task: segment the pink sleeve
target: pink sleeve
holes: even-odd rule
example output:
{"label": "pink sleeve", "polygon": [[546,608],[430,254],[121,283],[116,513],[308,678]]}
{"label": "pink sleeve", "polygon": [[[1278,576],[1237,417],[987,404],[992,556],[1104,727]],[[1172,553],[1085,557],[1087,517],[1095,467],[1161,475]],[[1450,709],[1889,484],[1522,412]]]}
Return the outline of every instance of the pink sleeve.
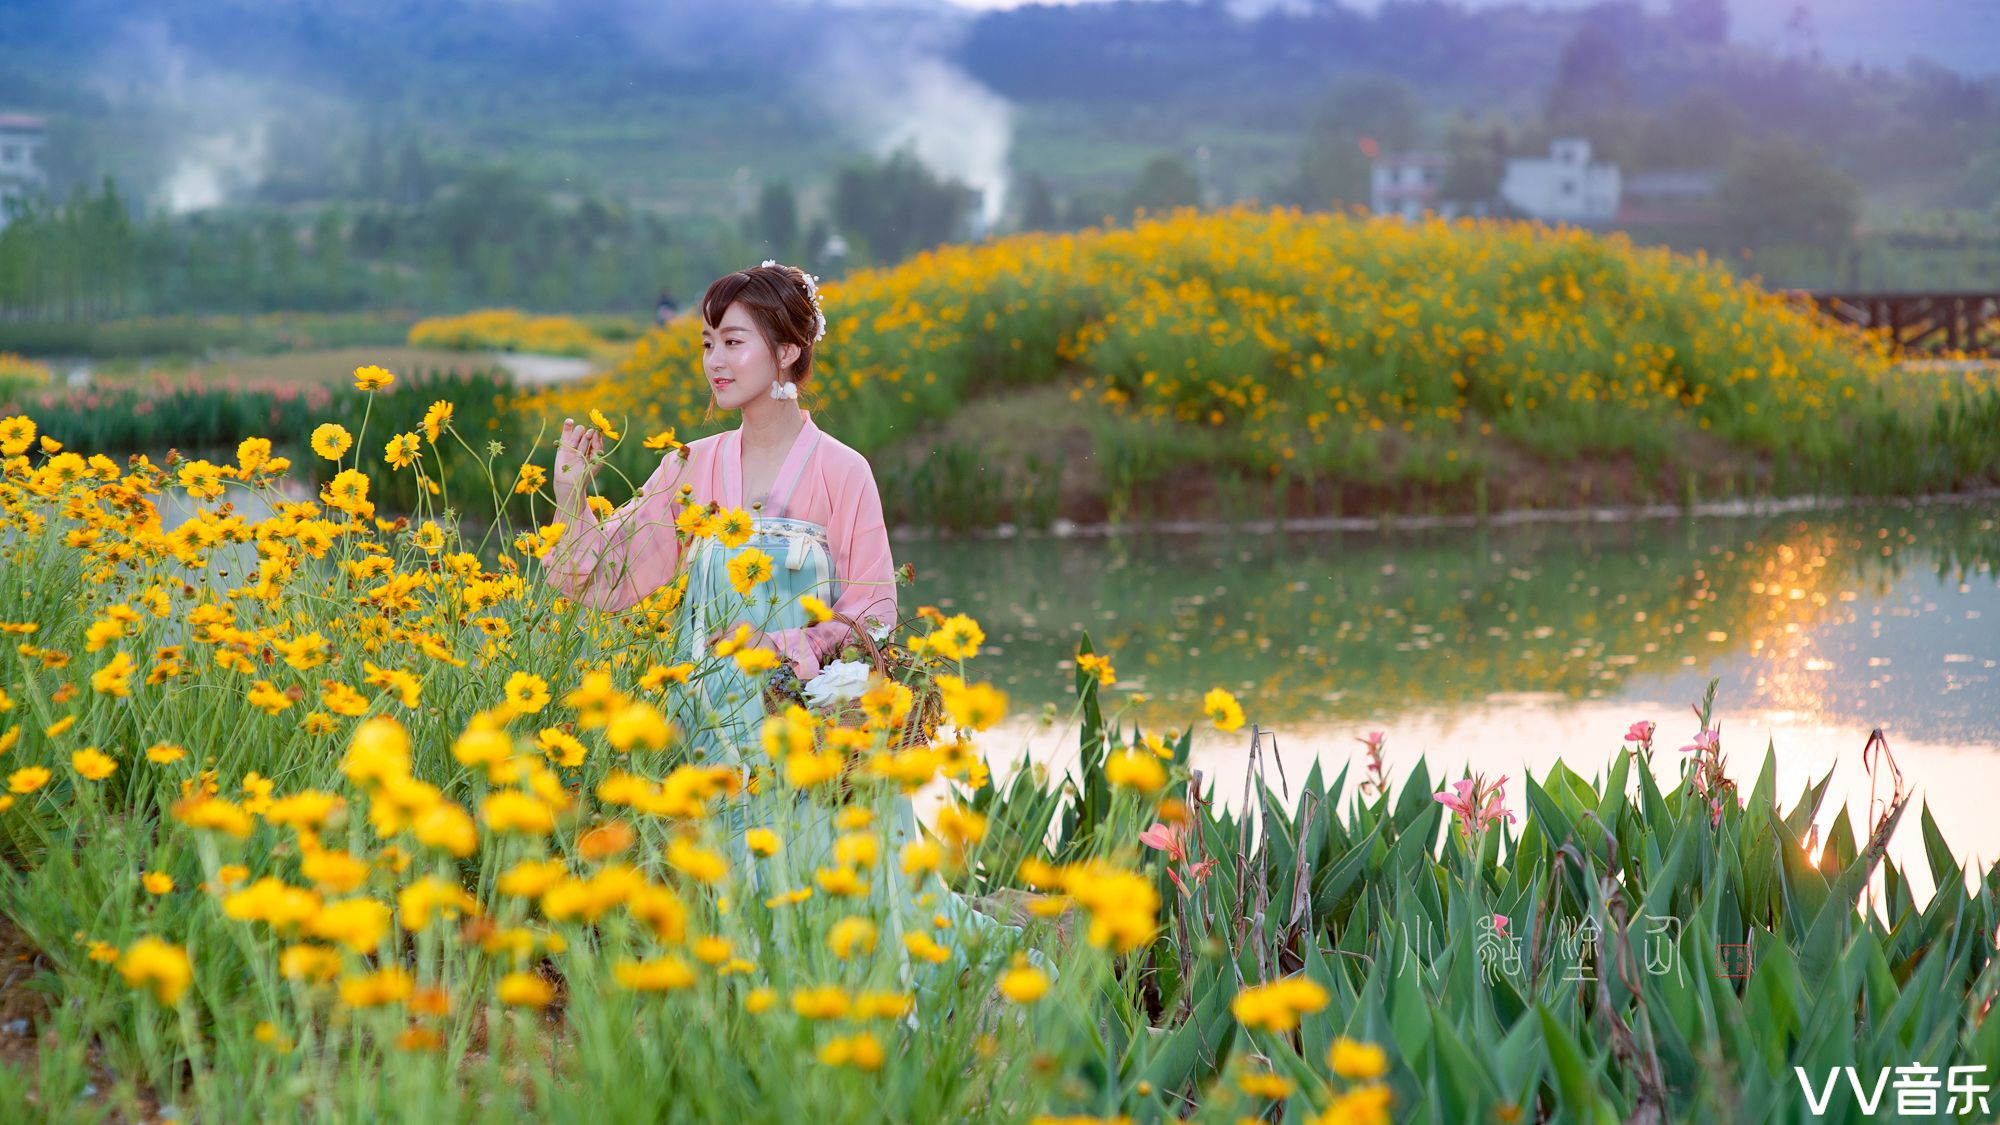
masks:
{"label": "pink sleeve", "polygon": [[545,580],[572,600],[599,610],[614,612],[628,608],[672,580],[678,564],[679,547],[674,523],[679,507],[676,492],[685,462],[678,455],[668,455],[632,500],[601,521],[586,507],[580,525],[570,527],[551,552],[545,566]]}
{"label": "pink sleeve", "polygon": [[[865,625],[869,616],[875,617],[881,625],[894,625],[898,617],[894,567],[877,485],[865,461],[857,459],[853,467],[830,482],[836,503],[833,520],[828,529],[833,566],[841,588],[832,608]],[[767,639],[778,652],[795,663],[800,679],[809,680],[818,674],[822,664],[851,634],[848,626],[838,620],[768,634]]]}

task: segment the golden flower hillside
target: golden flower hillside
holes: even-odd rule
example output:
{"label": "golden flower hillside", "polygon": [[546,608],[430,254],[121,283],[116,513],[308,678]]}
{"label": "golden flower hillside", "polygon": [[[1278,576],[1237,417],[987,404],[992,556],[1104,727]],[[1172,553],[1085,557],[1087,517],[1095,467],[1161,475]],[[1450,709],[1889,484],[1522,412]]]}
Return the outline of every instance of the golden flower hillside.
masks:
{"label": "golden flower hillside", "polygon": [[[1706,262],[1574,230],[1500,221],[1402,221],[1243,208],[1154,218],[1127,229],[1028,235],[936,250],[893,269],[862,272],[825,288],[829,333],[815,354],[817,398],[828,425],[865,452],[886,450],[984,399],[1055,385],[1083,404],[1103,491],[1144,489],[1185,475],[1281,482],[1308,508],[1326,508],[1329,494],[1471,507],[1491,489],[1493,502],[1575,503],[1582,472],[1623,498],[1682,498],[1687,491],[1937,491],[2000,478],[2000,396],[1988,380],[1905,378],[1880,345]],[[677,430],[683,439],[712,427],[700,367],[699,317],[648,333],[610,376],[532,397],[524,406],[538,420],[600,409],[635,431]],[[1029,449],[980,449],[992,464],[1019,460]],[[619,465],[630,475],[647,464],[635,449]],[[1927,451],[1917,458],[1885,455],[1884,446]]]}

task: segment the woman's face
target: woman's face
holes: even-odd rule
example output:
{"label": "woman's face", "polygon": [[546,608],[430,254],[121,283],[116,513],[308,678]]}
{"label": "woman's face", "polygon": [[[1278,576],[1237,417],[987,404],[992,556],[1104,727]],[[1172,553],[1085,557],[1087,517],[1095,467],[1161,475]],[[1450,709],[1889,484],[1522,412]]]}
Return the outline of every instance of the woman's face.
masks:
{"label": "woman's face", "polygon": [[777,379],[780,361],[797,359],[797,345],[784,345],[775,356],[751,315],[740,301],[730,305],[716,327],[703,327],[704,370],[719,408],[735,410],[768,395],[770,386]]}

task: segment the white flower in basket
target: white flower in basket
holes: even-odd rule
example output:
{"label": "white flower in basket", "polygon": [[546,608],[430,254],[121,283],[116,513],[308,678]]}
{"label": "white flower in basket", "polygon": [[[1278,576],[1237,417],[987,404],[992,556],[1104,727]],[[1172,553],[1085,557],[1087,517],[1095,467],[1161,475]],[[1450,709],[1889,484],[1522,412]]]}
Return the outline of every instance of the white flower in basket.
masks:
{"label": "white flower in basket", "polygon": [[866,690],[873,669],[867,661],[855,660],[851,661],[834,661],[824,666],[819,674],[805,684],[803,690],[807,702],[815,708],[840,705],[859,698]]}

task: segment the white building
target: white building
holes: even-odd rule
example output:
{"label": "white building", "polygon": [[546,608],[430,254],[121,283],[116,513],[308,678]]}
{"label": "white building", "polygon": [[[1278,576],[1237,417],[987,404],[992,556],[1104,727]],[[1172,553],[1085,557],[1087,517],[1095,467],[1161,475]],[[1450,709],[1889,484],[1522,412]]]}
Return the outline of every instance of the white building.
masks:
{"label": "white building", "polygon": [[1437,210],[1437,197],[1449,159],[1444,152],[1419,152],[1382,154],[1371,165],[1371,212],[1383,215],[1399,215],[1408,219],[1419,219],[1426,210]]}
{"label": "white building", "polygon": [[1609,223],[1618,215],[1621,195],[1621,173],[1615,164],[1592,162],[1590,142],[1579,137],[1553,141],[1547,158],[1514,158],[1507,160],[1499,189],[1500,197],[1514,209],[1534,219],[1579,224]]}
{"label": "white building", "polygon": [[46,187],[47,178],[41,158],[41,150],[45,142],[45,121],[38,117],[15,114],[0,114],[0,228],[6,225],[14,199],[43,191]]}

